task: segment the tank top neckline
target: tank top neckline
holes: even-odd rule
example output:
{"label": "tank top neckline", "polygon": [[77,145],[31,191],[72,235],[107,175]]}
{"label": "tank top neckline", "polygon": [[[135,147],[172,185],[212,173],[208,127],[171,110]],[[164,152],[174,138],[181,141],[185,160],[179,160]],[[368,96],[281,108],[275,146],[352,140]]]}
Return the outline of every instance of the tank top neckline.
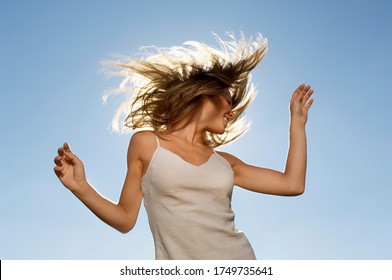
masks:
{"label": "tank top neckline", "polygon": [[216,153],[213,149],[213,153],[209,156],[207,160],[201,164],[197,165],[198,164],[194,164],[186,160],[182,157],[176,153],[170,150],[159,145],[157,148],[157,149],[161,149],[169,153],[182,161],[187,164],[197,168],[202,167],[207,164],[211,161],[214,155],[216,155]]}
{"label": "tank top neckline", "polygon": [[183,157],[176,153],[168,149],[161,146],[160,140],[158,136],[156,135],[155,134],[157,145],[157,146],[156,150],[161,149],[168,152],[169,153],[179,159],[183,162],[189,165],[197,168],[201,168],[202,167],[211,161],[214,155],[216,155],[216,152],[213,148],[212,151],[213,153],[209,156],[207,160],[201,164],[197,165],[198,164],[194,164],[184,159]]}

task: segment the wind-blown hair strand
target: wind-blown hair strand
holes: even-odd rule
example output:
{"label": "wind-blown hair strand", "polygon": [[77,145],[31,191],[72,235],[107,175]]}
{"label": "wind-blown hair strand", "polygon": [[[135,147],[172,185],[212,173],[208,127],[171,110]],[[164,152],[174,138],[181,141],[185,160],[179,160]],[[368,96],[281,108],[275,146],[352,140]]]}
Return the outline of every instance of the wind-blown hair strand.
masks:
{"label": "wind-blown hair strand", "polygon": [[254,41],[251,37],[248,41],[242,33],[240,39],[236,39],[233,34],[228,34],[231,40],[225,41],[218,36],[214,34],[220,48],[215,48],[200,42],[188,41],[181,46],[176,46],[169,48],[147,47],[141,48],[140,59],[120,55],[116,61],[106,61],[105,64],[111,67],[109,74],[124,77],[118,88],[114,89],[104,96],[104,101],[109,96],[121,93],[126,94],[127,98],[119,107],[112,120],[112,128],[116,131],[123,131],[129,129],[139,129],[152,128],[159,136],[168,131],[179,122],[200,108],[203,95],[218,95],[227,90],[231,93],[234,118],[228,124],[223,134],[216,134],[209,132],[204,132],[203,139],[206,145],[214,147],[231,142],[239,137],[247,130],[248,126],[244,121],[243,112],[255,97],[256,91],[251,79],[250,72],[263,58],[267,50],[267,40],[259,33]]}

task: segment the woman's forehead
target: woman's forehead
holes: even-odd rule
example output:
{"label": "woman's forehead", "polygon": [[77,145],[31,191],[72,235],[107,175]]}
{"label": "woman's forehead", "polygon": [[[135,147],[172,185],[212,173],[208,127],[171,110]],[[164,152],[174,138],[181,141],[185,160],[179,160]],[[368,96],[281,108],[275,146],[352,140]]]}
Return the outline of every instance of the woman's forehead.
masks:
{"label": "woman's forehead", "polygon": [[222,92],[222,96],[232,104],[233,100],[231,93],[229,90],[226,90]]}
{"label": "woman's forehead", "polygon": [[230,91],[230,90],[227,89],[223,91],[222,94],[223,96],[230,99],[231,100],[232,99],[232,95]]}

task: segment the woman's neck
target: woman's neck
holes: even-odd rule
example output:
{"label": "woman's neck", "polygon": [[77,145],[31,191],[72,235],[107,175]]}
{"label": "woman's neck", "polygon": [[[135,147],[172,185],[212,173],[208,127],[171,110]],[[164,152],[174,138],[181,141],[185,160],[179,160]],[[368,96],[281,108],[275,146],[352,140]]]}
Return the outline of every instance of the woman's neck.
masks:
{"label": "woman's neck", "polygon": [[180,139],[189,144],[200,144],[205,145],[203,139],[204,130],[201,125],[199,118],[199,114],[196,113],[182,120],[169,129],[168,131],[163,134],[166,136],[171,136]]}

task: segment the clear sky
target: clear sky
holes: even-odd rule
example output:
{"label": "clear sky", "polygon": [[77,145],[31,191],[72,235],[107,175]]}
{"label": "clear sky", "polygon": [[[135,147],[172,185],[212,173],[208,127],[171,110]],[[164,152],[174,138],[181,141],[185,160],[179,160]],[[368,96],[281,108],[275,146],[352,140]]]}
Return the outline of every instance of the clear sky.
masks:
{"label": "clear sky", "polygon": [[242,32],[249,36],[261,33],[269,40],[269,52],[252,76],[260,93],[247,112],[248,119],[252,121],[252,129],[239,140],[220,149],[234,154],[250,164],[281,170],[284,166],[288,142],[288,103],[293,90],[301,83],[309,83],[316,91],[307,126],[308,140],[308,175],[305,195],[297,197],[277,197],[253,193],[235,188],[233,202],[237,227],[246,233],[259,259],[392,259],[392,243],[391,117],[392,94],[391,1],[336,0],[322,1],[245,0],[237,1],[124,1],[28,1],[0,0],[0,92],[1,96],[0,183],[0,259],[154,259],[153,241],[143,207],[136,226],[130,233],[123,235],[100,221],[58,181],[53,172],[53,160],[59,147],[66,140],[85,163],[88,177],[102,195],[114,201],[118,200],[126,170],[126,151],[130,136],[111,133],[108,128],[113,113],[120,101],[116,97],[103,106],[102,96],[119,82],[99,74],[100,62],[114,53],[134,55],[142,45],[169,47],[193,39],[214,45],[211,31],[223,36],[225,31]]}

